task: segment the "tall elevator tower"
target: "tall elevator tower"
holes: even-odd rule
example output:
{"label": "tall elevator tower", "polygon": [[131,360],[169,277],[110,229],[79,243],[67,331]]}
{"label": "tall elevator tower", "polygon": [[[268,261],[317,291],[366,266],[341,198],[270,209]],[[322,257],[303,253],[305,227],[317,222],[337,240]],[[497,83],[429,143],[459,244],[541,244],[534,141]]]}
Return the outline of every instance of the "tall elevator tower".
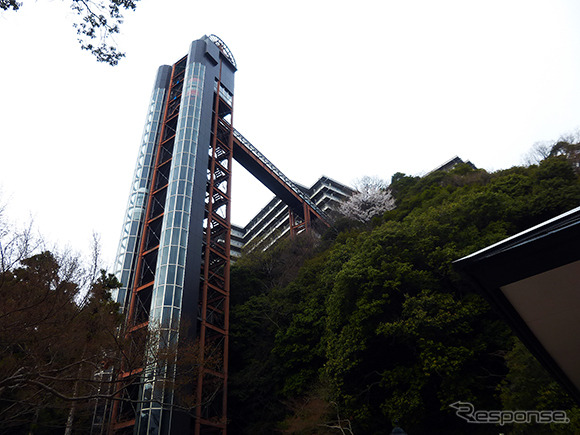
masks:
{"label": "tall elevator tower", "polygon": [[145,328],[158,331],[158,339],[149,346],[161,347],[195,338],[202,360],[209,346],[221,361],[209,370],[199,372],[198,379],[192,379],[192,390],[197,397],[194,420],[186,413],[178,411],[172,389],[166,387],[166,380],[175,378],[175,366],[166,362],[152,363],[162,365],[143,372],[141,385],[131,393],[133,401],[129,403],[118,402],[113,405],[112,428],[116,433],[224,433],[226,404],[229,288],[230,199],[233,130],[231,122],[233,99],[235,60],[225,44],[212,34],[193,42],[187,55],[172,66],[161,66],[158,71],[139,153],[117,257],[117,274],[124,286],[114,296],[125,311],[130,334],[141,334]]}
{"label": "tall elevator tower", "polygon": [[233,157],[289,206],[291,234],[307,230],[314,219],[327,222],[323,212],[261,153],[232,126],[235,60],[228,48],[218,37],[211,34],[193,42],[187,55],[172,66],[159,67],[152,94],[125,217],[116,263],[116,274],[123,285],[113,296],[125,313],[128,334],[137,337],[148,331],[155,334],[156,340],[149,340],[147,351],[151,355],[162,353],[163,349],[193,342],[194,364],[200,368],[186,384],[196,406],[184,411],[175,392],[176,364],[167,360],[148,360],[146,368],[122,368],[117,381],[139,374],[140,382],[123,389],[111,406],[109,434],[226,434],[226,425],[229,307],[231,170]]}

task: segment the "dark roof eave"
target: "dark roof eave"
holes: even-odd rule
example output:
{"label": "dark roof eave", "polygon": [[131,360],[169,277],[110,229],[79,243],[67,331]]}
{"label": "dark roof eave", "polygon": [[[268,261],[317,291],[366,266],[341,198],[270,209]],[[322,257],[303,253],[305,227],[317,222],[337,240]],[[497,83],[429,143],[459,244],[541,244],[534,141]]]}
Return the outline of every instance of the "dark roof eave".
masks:
{"label": "dark roof eave", "polygon": [[580,392],[540,342],[503,293],[500,287],[579,260],[580,259],[580,208],[579,207],[488,247],[453,262],[455,268],[469,285],[483,295],[514,331],[534,355],[571,395],[577,403],[580,403]]}

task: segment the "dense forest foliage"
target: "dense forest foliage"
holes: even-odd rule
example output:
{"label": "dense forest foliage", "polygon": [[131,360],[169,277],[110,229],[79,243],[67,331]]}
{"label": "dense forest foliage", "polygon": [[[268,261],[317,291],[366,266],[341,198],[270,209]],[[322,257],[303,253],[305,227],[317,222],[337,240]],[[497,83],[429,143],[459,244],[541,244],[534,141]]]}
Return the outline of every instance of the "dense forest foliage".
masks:
{"label": "dense forest foliage", "polygon": [[[321,238],[306,235],[286,240],[266,252],[253,252],[242,257],[232,268],[229,409],[231,434],[316,433],[388,434],[396,424],[410,434],[443,433],[580,433],[579,409],[526,350],[480,295],[473,293],[452,268],[453,261],[580,205],[580,182],[576,162],[565,153],[557,152],[537,164],[489,173],[464,164],[447,172],[437,171],[420,178],[396,173],[389,188],[397,206],[365,224],[341,217]],[[566,409],[571,424],[496,426],[467,424],[449,405],[458,401],[471,401],[477,410]]]}
{"label": "dense forest foliage", "polygon": [[5,243],[0,251],[0,340],[0,434],[39,434],[62,433],[65,428],[70,433],[88,433],[95,406],[95,398],[102,396],[103,383],[96,373],[103,370],[105,355],[117,356],[122,348],[116,334],[122,319],[118,306],[109,299],[109,291],[119,285],[113,275],[86,273],[75,256],[57,256],[47,251],[31,255],[25,250],[25,257],[10,263]]}

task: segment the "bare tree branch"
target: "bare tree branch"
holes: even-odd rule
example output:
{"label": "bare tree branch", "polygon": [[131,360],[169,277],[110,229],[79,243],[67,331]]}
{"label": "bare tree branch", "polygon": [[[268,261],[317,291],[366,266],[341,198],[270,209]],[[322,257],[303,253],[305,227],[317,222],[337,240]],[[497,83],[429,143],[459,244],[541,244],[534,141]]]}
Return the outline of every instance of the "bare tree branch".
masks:
{"label": "bare tree branch", "polygon": [[[114,35],[120,33],[120,27],[124,21],[123,12],[135,10],[139,0],[70,0],[70,6],[78,19],[73,25],[77,32],[77,38],[82,50],[86,50],[96,57],[97,61],[106,63],[112,66],[116,66],[121,58],[125,57],[125,53],[118,50],[117,44],[114,39]],[[15,0],[0,0],[0,10],[7,10],[18,11],[24,4]]]}

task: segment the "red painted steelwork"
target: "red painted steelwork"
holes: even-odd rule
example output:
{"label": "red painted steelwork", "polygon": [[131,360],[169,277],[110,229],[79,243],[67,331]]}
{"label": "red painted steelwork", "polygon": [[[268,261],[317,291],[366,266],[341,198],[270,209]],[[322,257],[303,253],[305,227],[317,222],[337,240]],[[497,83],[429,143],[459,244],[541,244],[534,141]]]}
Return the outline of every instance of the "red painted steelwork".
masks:
{"label": "red painted steelwork", "polygon": [[[192,380],[196,401],[194,428],[196,435],[213,434],[227,435],[227,401],[230,279],[231,207],[231,180],[232,158],[239,162],[289,206],[290,235],[294,236],[300,232],[310,230],[312,221],[317,219],[329,226],[323,212],[241,135],[233,130],[232,121],[226,121],[228,116],[233,117],[233,96],[224,97],[221,92],[221,64],[228,61],[220,57],[220,77],[216,84],[212,119],[211,142],[208,149],[209,153],[201,259],[201,274],[199,290],[197,336],[199,347],[200,370],[196,380]],[[129,336],[147,327],[148,322],[142,319],[150,312],[150,307],[142,307],[150,296],[155,278],[155,265],[159,248],[157,231],[160,227],[160,218],[164,215],[167,190],[168,167],[171,163],[175,126],[179,113],[186,56],[173,66],[158,143],[155,150],[155,161],[138,252],[126,322]],[[109,429],[110,434],[135,426],[136,415],[129,416],[122,407],[119,400],[114,400]],[[123,379],[143,368],[121,367],[123,371],[118,377],[118,387],[122,386]],[[203,152],[200,144],[199,152]]]}
{"label": "red painted steelwork", "polygon": [[205,209],[203,258],[200,300],[201,322],[199,328],[199,342],[201,365],[196,387],[196,409],[195,434],[210,433],[226,434],[228,346],[229,338],[229,294],[231,211],[231,176],[233,128],[223,117],[232,114],[232,107],[220,97],[221,82],[218,81],[215,96],[207,189]]}
{"label": "red painted steelwork", "polygon": [[[175,133],[165,137],[168,123],[178,115],[178,106],[177,109],[165,111],[159,138],[155,153],[155,164],[150,186],[143,229],[139,247],[139,253],[136,265],[132,293],[126,321],[126,326],[129,334],[133,334],[148,325],[148,321],[138,323],[135,312],[139,292],[151,287],[155,277],[154,264],[152,277],[144,283],[142,273],[146,255],[152,254],[158,251],[159,245],[147,249],[147,238],[151,229],[149,224],[163,216],[163,209],[155,216],[151,216],[154,201],[159,193],[163,194],[163,189],[167,190],[167,182],[155,189],[160,168],[165,165],[170,164],[171,157],[161,162],[160,158],[163,145],[174,139]],[[113,405],[110,433],[114,433],[118,430],[134,425],[136,416],[127,421],[118,421],[119,415],[120,401],[116,400]],[[176,73],[177,67],[187,58],[183,58],[173,66],[169,90],[167,94],[165,107],[169,107],[172,91],[176,86],[176,78],[180,78],[184,71]],[[122,371],[117,379],[123,379],[129,375],[122,366]],[[142,367],[131,371],[131,373],[142,371]],[[181,99],[179,94],[177,101]],[[122,387],[119,383],[118,388]]]}

